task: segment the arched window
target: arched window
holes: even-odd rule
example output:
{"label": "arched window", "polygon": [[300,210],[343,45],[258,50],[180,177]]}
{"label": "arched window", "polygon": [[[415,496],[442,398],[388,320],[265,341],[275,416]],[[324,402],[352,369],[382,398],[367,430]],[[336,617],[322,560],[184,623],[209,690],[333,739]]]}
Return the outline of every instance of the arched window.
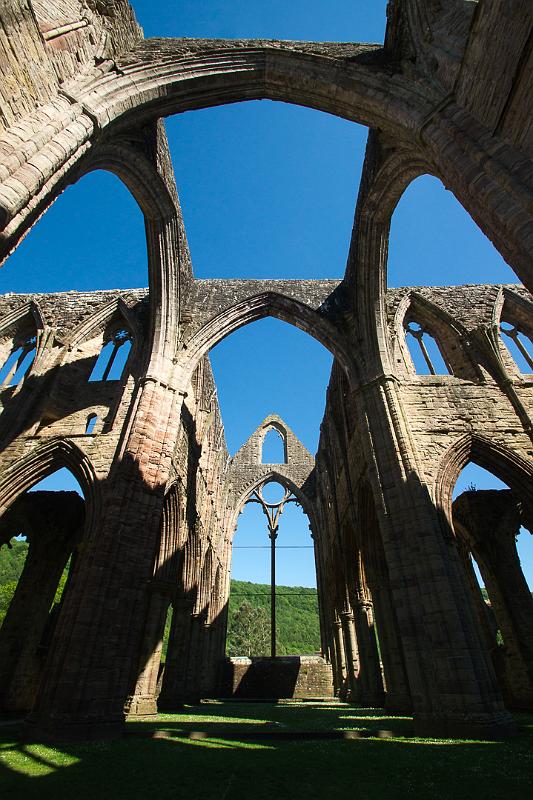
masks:
{"label": "arched window", "polygon": [[502,340],[511,354],[517,366],[522,373],[533,373],[533,343],[528,335],[518,324],[504,320],[500,322],[500,331]]}
{"label": "arched window", "polygon": [[277,428],[271,427],[267,431],[263,440],[262,455],[262,464],[287,464],[286,441],[284,435]]}
{"label": "arched window", "polygon": [[91,414],[87,417],[85,433],[88,434],[92,434],[94,431],[95,426],[98,419],[97,415],[93,413],[94,414]]}
{"label": "arched window", "polygon": [[409,350],[415,369],[418,374],[428,374],[433,375],[452,374],[451,370],[445,360],[442,352],[437,340],[427,329],[424,325],[411,319],[404,323],[404,329]]}
{"label": "arched window", "polygon": [[121,380],[131,348],[132,344],[131,333],[126,329],[122,328],[115,331],[104,345],[89,377],[89,382],[102,381]]}
{"label": "arched window", "polygon": [[[278,655],[317,653],[320,648],[320,626],[317,601],[316,572],[313,541],[309,531],[309,519],[292,494],[285,486],[275,481],[270,481],[253,492],[244,505],[232,544],[231,576],[226,647],[229,656],[249,656],[272,655],[274,638]],[[272,616],[272,599],[276,613]],[[272,622],[275,630],[272,637]]]}
{"label": "arched window", "polygon": [[0,384],[2,388],[10,386],[15,386],[19,384],[30,369],[35,357],[36,351],[36,337],[35,335],[28,338],[21,343],[16,343],[0,371]]}

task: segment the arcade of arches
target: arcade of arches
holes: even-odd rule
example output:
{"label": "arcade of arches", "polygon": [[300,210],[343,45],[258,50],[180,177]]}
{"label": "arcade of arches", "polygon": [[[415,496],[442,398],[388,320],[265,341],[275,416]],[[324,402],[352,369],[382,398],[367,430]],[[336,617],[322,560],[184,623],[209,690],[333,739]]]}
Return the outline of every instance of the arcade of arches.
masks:
{"label": "arcade of arches", "polygon": [[[489,737],[513,733],[512,709],[533,709],[533,608],[514,542],[520,527],[533,530],[531,246],[533,242],[533,93],[528,82],[533,20],[529,0],[486,2],[391,0],[385,45],[143,38],[127,0],[55,3],[44,0],[8,0],[0,46],[0,256],[6,257],[63,189],[96,168],[112,171],[129,187],[145,216],[149,271],[149,289],[0,297],[1,408],[0,423],[0,532],[4,543],[19,532],[17,519],[46,521],[47,559],[57,571],[77,541],[67,596],[38,646],[41,669],[31,697],[16,692],[16,681],[0,686],[3,709],[23,709],[35,735],[89,737],[120,733],[124,719],[176,708],[186,699],[217,695],[223,660],[232,540],[239,509],[265,480],[277,480],[295,494],[310,519],[316,559],[323,661],[331,671],[335,693],[356,703],[412,711],[418,734]],[[195,280],[162,121],[167,114],[259,97],[301,104],[365,124],[370,130],[346,273],[341,281]],[[269,315],[290,323],[319,340],[334,356],[318,451],[314,459],[279,417],[268,417],[233,458],[228,455],[208,353],[220,340],[242,326]],[[405,186],[423,173],[434,174],[450,189],[516,272],[525,285],[385,289],[389,222]],[[84,493],[83,533],[77,506],[61,520],[73,530],[48,535],[58,501],[42,495],[32,510],[25,491],[63,466],[72,472]],[[451,496],[460,471],[471,461],[496,474],[510,489]],[[283,438],[284,464],[262,463],[262,439],[271,428]],[[20,592],[18,614],[48,614],[33,589],[29,583]],[[13,647],[2,647],[0,676],[16,676]],[[473,577],[472,558],[478,563],[492,600],[488,607]],[[164,625],[170,625],[167,659],[160,669]],[[16,55],[32,53],[31,73]],[[15,34],[24,46],[5,46]]]}

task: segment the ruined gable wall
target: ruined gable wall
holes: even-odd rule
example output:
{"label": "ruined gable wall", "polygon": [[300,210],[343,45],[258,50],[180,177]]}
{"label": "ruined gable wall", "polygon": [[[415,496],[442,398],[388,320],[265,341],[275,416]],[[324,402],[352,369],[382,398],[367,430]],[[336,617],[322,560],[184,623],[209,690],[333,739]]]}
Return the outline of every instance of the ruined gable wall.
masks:
{"label": "ruined gable wall", "polygon": [[[228,495],[228,522],[234,519],[234,515],[245,496],[249,495],[255,486],[263,480],[271,476],[287,479],[289,485],[298,488],[311,506],[313,500],[314,490],[312,474],[314,467],[313,457],[292,431],[279,416],[272,414],[266,418],[243,445],[230,461],[227,473]],[[286,451],[286,462],[273,464],[264,462],[262,456],[265,434],[271,429],[281,431]],[[233,535],[234,531],[229,529],[229,536]]]}

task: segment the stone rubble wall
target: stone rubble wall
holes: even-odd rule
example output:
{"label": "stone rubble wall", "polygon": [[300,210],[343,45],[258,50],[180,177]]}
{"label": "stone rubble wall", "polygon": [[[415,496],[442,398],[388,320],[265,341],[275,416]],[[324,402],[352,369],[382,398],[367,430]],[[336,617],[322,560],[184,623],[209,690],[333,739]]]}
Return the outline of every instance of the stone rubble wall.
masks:
{"label": "stone rubble wall", "polygon": [[275,659],[258,657],[248,658],[242,657],[226,659],[223,669],[223,675],[220,693],[222,697],[232,697],[240,699],[296,699],[307,700],[333,698],[332,668],[321,656],[301,656],[282,656]]}

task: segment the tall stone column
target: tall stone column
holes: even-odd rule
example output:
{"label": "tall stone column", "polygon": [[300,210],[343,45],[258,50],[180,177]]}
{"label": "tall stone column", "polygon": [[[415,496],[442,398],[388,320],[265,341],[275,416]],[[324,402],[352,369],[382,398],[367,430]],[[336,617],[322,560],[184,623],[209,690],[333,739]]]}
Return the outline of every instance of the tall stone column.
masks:
{"label": "tall stone column", "polygon": [[139,672],[132,697],[126,702],[126,712],[128,718],[148,717],[157,715],[158,708],[157,701],[157,695],[165,626],[169,604],[168,596],[156,590],[152,594],[148,609],[144,640],[141,652],[141,661],[138,667]]}
{"label": "tall stone column", "polygon": [[322,548],[322,544],[320,539],[310,526],[314,549],[314,555],[317,583],[317,590],[321,649],[323,657],[330,661],[330,647],[328,635],[327,615],[326,604],[326,595],[324,581],[324,569]]}
{"label": "tall stone column", "polygon": [[343,699],[347,693],[347,669],[342,624],[340,618],[336,616],[332,624],[332,630],[335,656],[333,666],[334,679],[336,694]]}
{"label": "tall stone column", "polygon": [[372,595],[385,682],[385,706],[388,710],[395,711],[410,712],[412,707],[410,692],[401,643],[399,635],[396,614],[388,584],[384,582],[374,587],[372,591]]}
{"label": "tall stone column", "polygon": [[358,648],[353,611],[350,608],[340,613],[346,657],[346,664],[348,683],[348,687],[346,695],[346,699],[350,702],[357,703],[360,699],[360,688],[358,683],[359,663]]}
{"label": "tall stone column", "polygon": [[222,611],[218,616],[209,623],[208,632],[208,640],[206,650],[206,654],[202,684],[202,696],[214,696],[218,693],[218,689],[220,681],[220,675],[224,657],[225,635],[225,621]]}
{"label": "tall stone column", "polygon": [[86,738],[120,734],[123,727],[125,702],[135,686],[137,676],[132,675],[132,666],[139,663],[144,627],[150,595],[148,588],[153,572],[153,558],[159,544],[165,485],[170,471],[173,448],[179,426],[183,393],[157,380],[144,378],[140,383],[123,453],[117,458],[107,479],[100,486],[103,501],[99,519],[93,512],[91,529],[87,533],[77,570],[57,627],[34,711],[29,719],[33,735],[43,738],[72,737]]}
{"label": "tall stone column", "polygon": [[387,709],[398,711],[410,711],[412,706],[406,669],[393,599],[391,594],[390,583],[379,527],[375,513],[375,508],[369,485],[366,485],[362,493],[360,510],[364,518],[361,539],[364,561],[364,572],[373,603],[385,683],[385,705]]}
{"label": "tall stone column", "polygon": [[220,663],[220,658],[218,654],[218,630],[221,625],[215,620],[211,622],[207,621],[204,626],[204,640],[205,638],[203,661],[201,673],[201,697],[212,697],[216,692],[218,670]]}
{"label": "tall stone column", "polygon": [[359,651],[359,671],[358,675],[359,701],[362,705],[369,707],[378,707],[384,704],[384,693],[382,677],[374,625],[373,610],[372,602],[368,599],[359,599],[354,601],[354,619]]}
{"label": "tall stone column", "polygon": [[375,495],[381,499],[378,510],[391,586],[413,702],[415,728],[419,734],[446,736],[501,736],[515,731],[514,721],[504,707],[485,642],[480,633],[452,532],[444,529],[419,467],[415,449],[394,380],[390,375],[367,384],[357,405],[363,411],[361,423],[369,450],[369,462],[374,464]]}
{"label": "tall stone column", "polygon": [[184,700],[188,702],[197,702],[201,699],[203,670],[206,656],[206,648],[208,640],[209,628],[207,620],[207,611],[205,609],[198,613],[192,613],[189,644],[189,655],[185,678]]}
{"label": "tall stone column", "polygon": [[497,633],[498,627],[495,618],[493,610],[489,608],[483,597],[474,569],[468,546],[465,542],[458,540],[457,543],[460,556],[467,578],[468,584],[471,590],[473,601],[475,605],[483,634],[485,638],[490,652],[497,644]]}
{"label": "tall stone column", "polygon": [[168,711],[173,711],[177,709],[183,704],[185,695],[185,686],[191,642],[191,636],[192,614],[194,606],[194,600],[181,598],[174,601],[173,614],[161,691],[158,701],[158,709]]}

